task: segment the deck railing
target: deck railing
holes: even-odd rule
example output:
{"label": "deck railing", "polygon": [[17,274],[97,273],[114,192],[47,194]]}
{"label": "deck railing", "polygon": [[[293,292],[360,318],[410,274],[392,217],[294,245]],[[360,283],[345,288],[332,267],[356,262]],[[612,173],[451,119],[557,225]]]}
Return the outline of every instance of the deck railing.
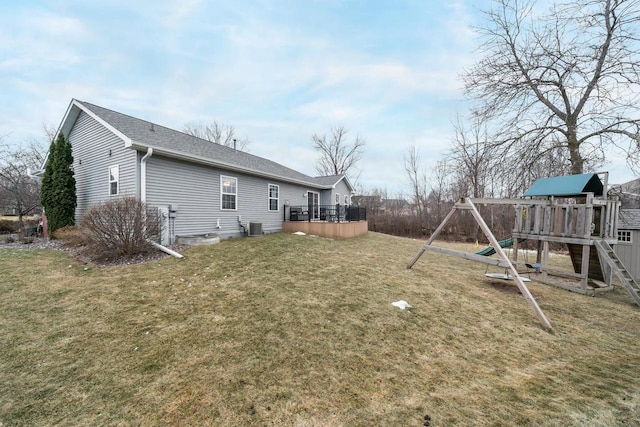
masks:
{"label": "deck railing", "polygon": [[314,221],[331,222],[347,222],[362,221],[366,220],[366,208],[357,206],[353,206],[334,204],[336,205],[314,205],[284,206],[284,221],[306,221],[310,222]]}

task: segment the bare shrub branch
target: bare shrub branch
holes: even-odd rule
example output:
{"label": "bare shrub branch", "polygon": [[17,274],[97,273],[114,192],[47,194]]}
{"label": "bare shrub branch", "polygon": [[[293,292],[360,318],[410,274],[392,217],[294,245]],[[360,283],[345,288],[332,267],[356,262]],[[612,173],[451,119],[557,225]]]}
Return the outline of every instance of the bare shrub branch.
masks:
{"label": "bare shrub branch", "polygon": [[81,226],[86,232],[88,243],[97,254],[106,259],[127,255],[133,255],[147,252],[153,248],[147,240],[152,239],[158,240],[162,232],[162,222],[161,215],[158,209],[147,205],[132,197],[127,197],[95,205],[84,214],[81,221]]}

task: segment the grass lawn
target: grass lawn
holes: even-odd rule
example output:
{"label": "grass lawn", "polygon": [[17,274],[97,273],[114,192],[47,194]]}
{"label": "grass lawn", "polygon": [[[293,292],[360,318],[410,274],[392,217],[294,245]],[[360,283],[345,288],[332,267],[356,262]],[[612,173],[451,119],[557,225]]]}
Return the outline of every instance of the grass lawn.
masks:
{"label": "grass lawn", "polygon": [[[622,288],[593,298],[534,283],[527,285],[554,327],[554,333],[545,332],[513,282],[494,282],[484,277],[485,265],[426,252],[411,271],[404,268],[421,246],[420,241],[370,233],[366,236],[342,241],[306,236],[275,234],[255,239],[232,239],[217,245],[187,249],[183,260],[171,258],[131,267],[97,268],[80,264],[62,252],[0,250],[0,427],[23,425],[169,425],[422,426],[428,414],[432,426],[532,425],[621,426],[640,425],[640,310]],[[390,304],[402,298],[414,307],[404,312]]]}

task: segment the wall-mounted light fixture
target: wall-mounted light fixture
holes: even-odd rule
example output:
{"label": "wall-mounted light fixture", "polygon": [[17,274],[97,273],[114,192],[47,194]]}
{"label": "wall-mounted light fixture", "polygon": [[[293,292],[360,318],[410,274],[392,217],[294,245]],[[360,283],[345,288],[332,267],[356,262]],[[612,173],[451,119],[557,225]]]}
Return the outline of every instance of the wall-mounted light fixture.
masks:
{"label": "wall-mounted light fixture", "polygon": [[112,154],[112,150],[110,148],[108,152],[109,156],[113,155]]}

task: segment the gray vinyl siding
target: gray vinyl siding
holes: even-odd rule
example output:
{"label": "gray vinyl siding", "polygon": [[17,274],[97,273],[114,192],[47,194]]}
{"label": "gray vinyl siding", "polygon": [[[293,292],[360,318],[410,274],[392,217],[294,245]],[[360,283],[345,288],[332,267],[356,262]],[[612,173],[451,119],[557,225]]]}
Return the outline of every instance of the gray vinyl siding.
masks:
{"label": "gray vinyl siding", "polygon": [[336,203],[335,195],[338,194],[340,195],[340,199],[339,204],[344,206],[344,195],[350,195],[350,191],[344,181],[345,180],[341,180],[335,187],[330,190],[321,191],[320,198],[320,205],[335,205]]}
{"label": "gray vinyl siding", "polygon": [[640,230],[631,230],[632,241],[629,243],[618,243],[615,247],[615,252],[625,267],[635,279],[640,279]]}
{"label": "gray vinyl siding", "polygon": [[333,190],[332,193],[332,200],[335,205],[335,194],[339,194],[340,195],[340,199],[339,203],[340,205],[344,205],[344,196],[346,195],[350,195],[350,192],[343,178],[336,186]]}
{"label": "gray vinyl siding", "polygon": [[[131,196],[136,196],[137,186],[136,151],[125,148],[122,140],[86,113],[81,112],[70,133],[67,137],[71,144],[74,161],[73,165],[75,174],[77,199],[76,218],[77,224],[86,210],[92,205],[118,197]],[[119,194],[115,196],[109,196],[109,166],[119,165]]]}
{"label": "gray vinyl siding", "polygon": [[[174,235],[179,236],[217,234],[222,237],[238,236],[242,233],[237,220],[240,215],[242,224],[248,227],[248,222],[261,222],[265,233],[282,230],[283,212],[282,207],[288,199],[290,204],[306,204],[306,200],[303,196],[308,188],[278,181],[209,167],[153,155],[147,162],[147,188],[146,201],[151,205],[159,207],[178,206],[174,226]],[[237,187],[236,210],[222,210],[220,202],[220,175],[237,178]],[[268,184],[279,185],[278,211],[269,211],[268,198]],[[216,228],[219,219],[220,229]]]}

